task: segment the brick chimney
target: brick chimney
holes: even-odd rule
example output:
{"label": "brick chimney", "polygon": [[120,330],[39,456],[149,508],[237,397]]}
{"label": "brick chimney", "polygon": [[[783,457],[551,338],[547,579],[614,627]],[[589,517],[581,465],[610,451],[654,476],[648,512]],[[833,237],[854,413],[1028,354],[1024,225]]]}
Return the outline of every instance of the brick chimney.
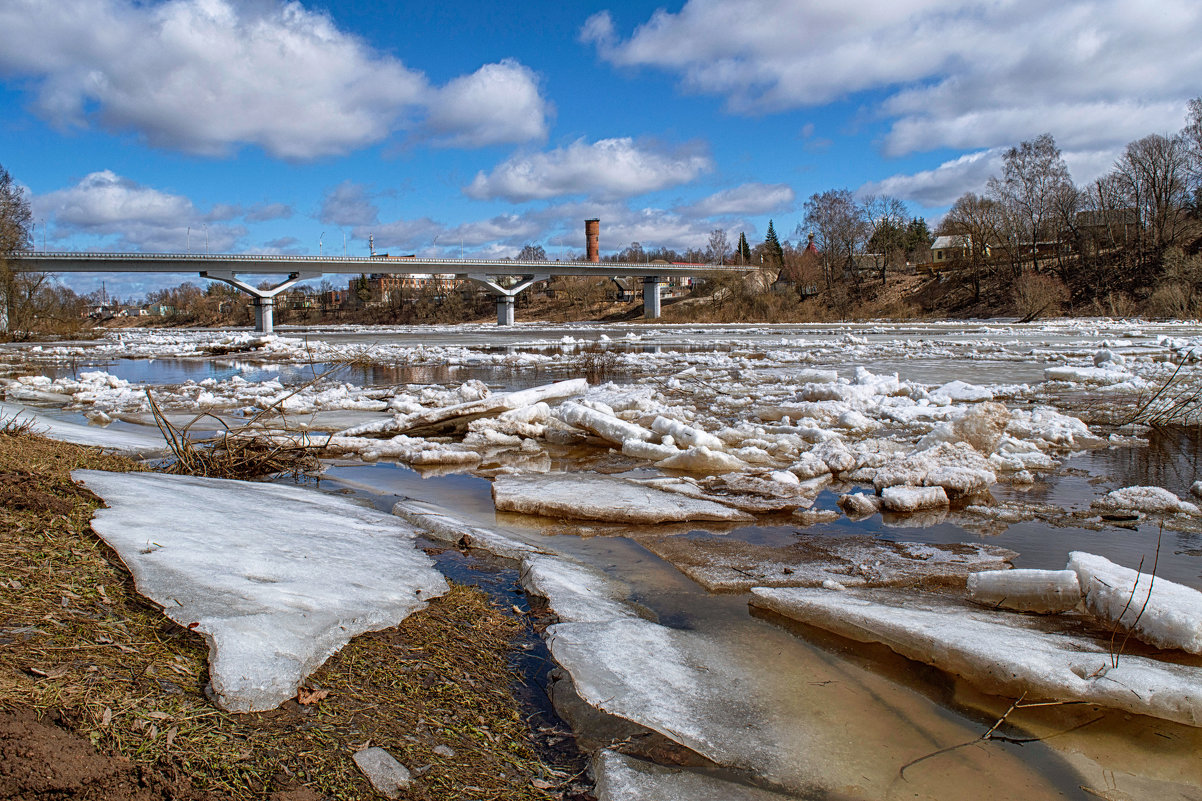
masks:
{"label": "brick chimney", "polygon": [[593,218],[585,220],[585,229],[587,261],[595,263],[600,262],[599,251],[599,227],[600,223],[599,218]]}

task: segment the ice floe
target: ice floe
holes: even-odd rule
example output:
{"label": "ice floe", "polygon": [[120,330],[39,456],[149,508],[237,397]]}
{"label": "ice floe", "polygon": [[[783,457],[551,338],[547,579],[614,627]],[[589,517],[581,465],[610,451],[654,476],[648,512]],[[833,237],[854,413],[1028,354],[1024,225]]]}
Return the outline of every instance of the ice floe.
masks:
{"label": "ice floe", "polygon": [[784,801],[796,796],[782,794],[744,784],[737,784],[712,772],[669,767],[625,755],[607,748],[598,751],[590,766],[596,782],[594,793],[599,801]]}
{"label": "ice floe", "polygon": [[1081,601],[1081,589],[1076,571],[1070,570],[1053,571],[1033,569],[1016,569],[1000,571],[984,571],[972,573],[967,577],[967,592],[969,599],[986,606],[1041,613],[1057,613],[1074,609]]}
{"label": "ice floe", "polygon": [[543,475],[500,475],[493,482],[493,497],[497,510],[534,515],[613,522],[647,524],[682,521],[743,521],[753,519],[751,515],[711,501],[687,497],[615,476],[581,473],[551,473]]}
{"label": "ice floe", "polygon": [[1077,574],[1086,608],[1099,617],[1133,633],[1140,640],[1164,649],[1179,649],[1196,654],[1202,654],[1202,593],[1171,581],[1114,564],[1103,557],[1083,552],[1071,552],[1067,568]]}
{"label": "ice floe", "polygon": [[754,588],[751,604],[857,641],[881,643],[905,657],[934,665],[990,692],[1018,698],[1086,702],[1202,727],[1202,698],[1196,690],[1202,680],[1202,668],[1154,660],[1126,653],[1116,665],[1108,643],[1084,634],[1044,630],[1042,618],[968,607],[933,596],[866,594],[861,591],[834,592],[822,589]]}
{"label": "ice floe", "polygon": [[148,458],[166,455],[170,451],[161,435],[147,432],[111,429],[60,420],[26,407],[8,403],[0,403],[0,415],[7,419],[13,419],[18,423],[29,421],[34,433],[56,440],[104,448],[135,458]]}
{"label": "ice floe", "polygon": [[302,681],[357,633],[391,627],[447,590],[446,582],[426,555],[414,548],[413,529],[394,517],[339,498],[296,487],[150,473],[75,472],[72,476],[101,497],[109,507],[96,511],[92,527],[123,558],[140,592],[159,604],[170,619],[203,635],[210,645],[210,683],[218,704],[226,710],[241,712],[269,710],[294,695]]}
{"label": "ice floe", "polygon": [[1092,507],[1105,511],[1132,511],[1156,514],[1177,514],[1195,516],[1202,515],[1198,506],[1190,502],[1182,500],[1168,490],[1161,487],[1151,486],[1133,486],[1112,491],[1102,498],[1094,501]]}

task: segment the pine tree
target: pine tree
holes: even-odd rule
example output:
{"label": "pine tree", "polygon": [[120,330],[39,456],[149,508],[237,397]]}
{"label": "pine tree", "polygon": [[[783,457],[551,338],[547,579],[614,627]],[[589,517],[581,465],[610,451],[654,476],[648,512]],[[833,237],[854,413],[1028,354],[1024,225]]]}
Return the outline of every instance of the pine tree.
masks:
{"label": "pine tree", "polygon": [[770,220],[763,246],[764,262],[765,266],[780,267],[783,263],[783,250],[774,228],[774,222]]}
{"label": "pine tree", "polygon": [[744,232],[740,232],[737,250],[740,261],[740,264],[749,264],[751,261],[751,251]]}

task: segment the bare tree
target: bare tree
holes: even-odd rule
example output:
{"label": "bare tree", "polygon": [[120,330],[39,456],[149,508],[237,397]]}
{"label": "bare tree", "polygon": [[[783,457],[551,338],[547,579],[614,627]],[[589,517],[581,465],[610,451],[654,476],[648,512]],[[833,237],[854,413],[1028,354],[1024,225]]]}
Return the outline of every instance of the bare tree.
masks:
{"label": "bare tree", "polygon": [[980,301],[982,279],[990,271],[992,250],[1002,240],[1006,226],[1006,217],[1001,203],[995,199],[968,193],[959,198],[948,212],[939,229],[942,235],[963,237],[967,247],[966,266],[974,291],[974,300]]}
{"label": "bare tree", "polygon": [[1184,137],[1153,134],[1129,144],[1114,168],[1127,203],[1136,211],[1141,237],[1141,261],[1148,256],[1158,257],[1164,249],[1177,243],[1185,225],[1181,210],[1188,204],[1188,148]]}
{"label": "bare tree", "polygon": [[863,197],[860,208],[865,227],[867,249],[878,256],[882,283],[885,279],[885,269],[887,265],[904,261],[905,247],[905,231],[908,219],[908,211],[904,202],[894,196],[873,194]]}
{"label": "bare tree", "polygon": [[0,293],[4,294],[0,301],[0,331],[19,331],[28,327],[29,322],[26,305],[22,303],[22,298],[32,297],[45,279],[45,274],[36,275],[14,272],[11,259],[18,253],[29,248],[32,216],[28,200],[22,188],[17,185],[10,174],[0,164]]}
{"label": "bare tree", "polygon": [[1187,149],[1194,193],[1202,193],[1202,96],[1190,100],[1188,106],[1188,121],[1181,134]]}
{"label": "bare tree", "polygon": [[1008,150],[1004,157],[1002,177],[991,177],[988,186],[990,195],[1011,214],[1016,224],[1024,249],[1029,249],[1033,265],[1038,266],[1038,242],[1051,234],[1049,225],[1055,217],[1055,199],[1065,186],[1072,184],[1068,169],[1051,134],[1045,133]]}
{"label": "bare tree", "polygon": [[[854,267],[854,258],[866,236],[864,221],[852,192],[848,189],[823,191],[812,195],[805,205],[804,225],[815,234],[816,245],[820,252],[828,290],[833,284],[837,273]],[[797,232],[799,236],[804,233],[802,227],[798,225]]]}
{"label": "bare tree", "polygon": [[712,231],[709,236],[707,248],[707,263],[720,265],[724,264],[726,256],[730,251],[730,244],[725,230],[718,228]]}

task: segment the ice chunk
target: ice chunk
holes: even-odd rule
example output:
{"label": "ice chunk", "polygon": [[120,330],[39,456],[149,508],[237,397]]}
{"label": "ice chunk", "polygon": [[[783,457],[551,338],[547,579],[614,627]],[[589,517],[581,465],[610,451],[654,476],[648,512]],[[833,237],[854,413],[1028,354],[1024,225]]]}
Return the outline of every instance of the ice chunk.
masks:
{"label": "ice chunk", "polygon": [[947,495],[942,486],[926,487],[906,487],[896,486],[883,489],[881,495],[882,506],[891,512],[908,513],[928,509],[946,507],[949,503]]}
{"label": "ice chunk", "polygon": [[342,437],[389,437],[401,434],[426,436],[466,429],[471,422],[484,417],[494,416],[542,402],[567,398],[583,394],[589,389],[586,379],[575,379],[509,393],[491,395],[448,406],[441,406],[406,415],[398,415],[390,419],[368,423],[339,432]]}
{"label": "ice chunk", "polygon": [[698,480],[690,478],[661,478],[638,481],[645,484],[696,498],[701,498],[753,513],[794,510],[800,507],[808,508],[825,485],[830,482],[830,476],[826,475],[806,482],[800,482],[790,473],[784,473],[793,479],[792,483],[782,482],[767,476],[730,473]]}
{"label": "ice chunk", "polygon": [[451,516],[441,507],[414,499],[406,499],[396,503],[392,509],[392,513],[420,529],[434,539],[450,543],[458,547],[479,548],[501,557],[519,560],[530,554],[547,553],[540,548],[499,532],[479,527]]}
{"label": "ice chunk", "polygon": [[858,493],[850,493],[839,496],[838,505],[849,517],[856,518],[868,517],[877,513],[880,509],[881,502],[878,496]]}
{"label": "ice chunk", "polygon": [[1099,366],[1089,367],[1058,366],[1046,368],[1044,372],[1045,379],[1049,381],[1059,381],[1100,385],[1107,385],[1118,384],[1135,378],[1130,372],[1112,367],[1103,367]]}
{"label": "ice chunk", "polygon": [[625,603],[628,590],[593,568],[561,558],[532,555],[523,560],[521,575],[522,586],[528,593],[544,598],[561,622],[600,622],[636,616],[632,608]]}
{"label": "ice chunk", "polygon": [[652,430],[662,436],[671,436],[675,442],[686,448],[701,446],[718,451],[725,450],[725,444],[717,437],[705,431],[662,416],[657,416],[651,426]]}
{"label": "ice chunk", "polygon": [[567,424],[590,432],[601,438],[620,446],[629,440],[640,441],[649,441],[657,438],[653,432],[636,424],[622,420],[613,415],[579,403],[568,402],[560,405],[555,412],[557,418]]}
{"label": "ice chunk", "polygon": [[1196,497],[1202,498],[1202,481],[1195,481],[1191,486],[1191,493]]}
{"label": "ice chunk", "polygon": [[936,467],[928,472],[923,481],[924,485],[931,487],[938,486],[944,489],[949,499],[958,499],[981,492],[997,482],[996,474],[989,470],[950,465]]}
{"label": "ice chunk", "polygon": [[753,519],[749,514],[709,501],[690,498],[614,476],[583,473],[554,473],[538,476],[517,475],[496,477],[493,486],[494,503],[499,511],[509,511],[546,516],[645,524],[697,520],[722,521],[741,521]]}
{"label": "ice chunk", "polygon": [[33,432],[50,439],[105,448],[136,458],[146,458],[166,455],[169,451],[161,435],[156,433],[118,430],[74,423],[58,420],[19,405],[0,403],[0,415],[7,419],[18,418],[18,422],[31,421]]}
{"label": "ice chunk", "polygon": [[622,443],[622,453],[630,457],[652,461],[658,461],[669,458],[680,453],[679,449],[673,445],[657,444],[634,439],[629,439]]}
{"label": "ice chunk", "polygon": [[1197,505],[1180,499],[1167,489],[1154,486],[1133,486],[1112,491],[1102,498],[1091,503],[1094,508],[1105,510],[1131,510],[1148,513],[1161,514],[1181,514],[1195,516],[1202,514]]}
{"label": "ice chunk", "polygon": [[781,712],[766,700],[753,695],[755,686],[741,666],[700,633],[675,630],[634,617],[607,622],[557,624],[548,628],[548,644],[555,660],[570,673],[577,693],[586,703],[651,729],[722,765],[769,774],[770,781],[785,765],[792,766],[799,755],[789,756],[787,745],[779,740]]}
{"label": "ice chunk", "polygon": [[1202,593],[1171,581],[1117,565],[1102,557],[1084,552],[1072,552],[1069,556],[1068,569],[1076,572],[1087,609],[1094,615],[1130,630],[1141,640],[1161,648],[1179,649],[1196,654],[1202,654]]}
{"label": "ice chunk", "polygon": [[151,473],[74,472],[72,476],[104,499],[109,508],[97,510],[91,525],[129,567],[139,591],[161,605],[169,618],[204,635],[210,646],[210,681],[219,705],[230,712],[270,710],[294,695],[304,679],[357,633],[391,627],[448,589],[427,555],[413,548],[413,530],[394,517],[333,496],[288,486]]}
{"label": "ice chunk", "polygon": [[796,796],[780,794],[743,784],[736,784],[723,778],[694,769],[665,766],[628,756],[607,748],[599,751],[591,764],[596,783],[594,793],[599,801],[785,801]]}
{"label": "ice chunk", "polygon": [[1017,698],[1025,694],[1027,700],[1059,700],[1091,703],[1202,727],[1202,697],[1196,690],[1202,680],[1202,668],[1163,662],[1125,654],[1118,667],[1113,668],[1108,644],[1084,635],[1044,630],[1046,618],[962,606],[933,596],[920,597],[910,594],[876,592],[870,597],[860,591],[833,592],[819,589],[779,589],[753,588],[751,604],[861,642],[879,642],[905,657],[930,664],[959,676],[989,692]]}
{"label": "ice chunk", "polygon": [[993,401],[994,394],[989,389],[958,380],[954,380],[939,387],[930,393],[932,397],[946,399],[947,401],[960,403],[967,402]]}
{"label": "ice chunk", "polygon": [[745,470],[749,465],[737,457],[730,454],[712,450],[704,446],[696,446],[677,453],[655,463],[657,467],[700,473],[713,474]]}
{"label": "ice chunk", "polygon": [[1030,569],[1017,569],[998,571],[985,571],[968,574],[967,583],[968,597],[975,602],[988,606],[1041,613],[1063,612],[1075,608],[1081,600],[1081,591],[1077,575],[1073,570],[1054,571]]}
{"label": "ice chunk", "polygon": [[1005,549],[973,543],[934,545],[822,534],[813,536],[800,535],[795,543],[777,547],[751,544],[727,537],[695,538],[664,537],[640,539],[645,547],[710,591],[745,591],[753,586],[820,586],[825,580],[835,580],[847,586],[912,586],[918,584],[933,584],[941,587],[962,585],[966,575],[973,571],[1005,569],[1017,554]]}
{"label": "ice chunk", "polygon": [[826,461],[811,452],[805,452],[799,456],[796,462],[788,468],[800,479],[807,480],[832,472]]}

